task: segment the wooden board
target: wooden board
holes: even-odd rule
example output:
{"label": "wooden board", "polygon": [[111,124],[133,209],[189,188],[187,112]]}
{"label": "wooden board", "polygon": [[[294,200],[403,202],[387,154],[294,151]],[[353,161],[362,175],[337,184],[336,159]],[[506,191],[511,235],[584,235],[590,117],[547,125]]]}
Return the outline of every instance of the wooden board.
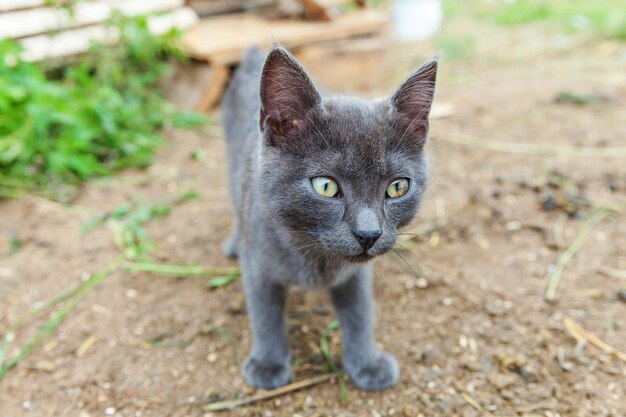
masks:
{"label": "wooden board", "polygon": [[271,7],[273,4],[273,0],[256,0],[253,2],[249,0],[190,0],[187,5],[192,8],[201,16],[206,16],[244,11],[254,11]]}
{"label": "wooden board", "polygon": [[[45,59],[65,57],[82,53],[87,51],[93,41],[108,43],[114,43],[118,38],[118,34],[103,25],[96,25],[83,28],[73,29],[50,35],[41,35],[25,38],[19,41],[25,50],[22,54],[22,58],[28,61],[40,61]],[[151,32],[157,34],[163,34],[173,28],[185,29],[197,22],[198,18],[194,11],[188,8],[181,8],[168,13],[150,17],[148,21],[148,27]]]}
{"label": "wooden board", "polygon": [[144,15],[152,12],[172,10],[184,6],[184,0],[97,0],[77,3],[72,12],[62,8],[40,8],[17,11],[0,14],[0,38],[17,38],[66,29],[90,25],[100,23],[108,19],[116,10],[127,16]]}
{"label": "wooden board", "polygon": [[45,0],[0,0],[0,12],[3,12],[13,10],[23,9],[41,6],[45,6]]}
{"label": "wooden board", "polygon": [[230,68],[226,65],[212,65],[212,73],[208,82],[205,86],[199,101],[196,105],[195,110],[199,112],[204,112],[213,109],[218,104],[227,85],[230,77]]}
{"label": "wooden board", "polygon": [[236,63],[245,49],[254,44],[264,47],[268,47],[277,42],[285,47],[293,48],[316,43],[372,33],[378,31],[388,23],[388,16],[373,10],[361,10],[342,15],[329,22],[308,22],[285,20],[267,20],[257,16],[241,14],[217,17],[201,21],[185,33],[182,39],[182,49],[194,58],[212,63],[227,64]]}

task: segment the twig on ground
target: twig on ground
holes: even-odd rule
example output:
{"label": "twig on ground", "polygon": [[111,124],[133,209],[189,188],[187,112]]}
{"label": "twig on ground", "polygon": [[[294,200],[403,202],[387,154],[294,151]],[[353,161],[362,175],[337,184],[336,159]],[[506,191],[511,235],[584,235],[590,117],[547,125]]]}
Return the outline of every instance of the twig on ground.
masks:
{"label": "twig on ground", "polygon": [[613,355],[626,363],[626,353],[623,352],[609,345],[601,340],[596,336],[581,327],[569,318],[564,318],[563,322],[565,327],[568,331],[578,342],[587,341],[606,353]]}
{"label": "twig on ground", "polygon": [[584,245],[588,239],[590,230],[610,214],[612,210],[605,207],[600,207],[592,212],[581,224],[578,235],[574,242],[561,254],[553,271],[547,274],[546,279],[548,286],[545,297],[549,301],[554,300],[560,279],[565,268],[573,257]]}
{"label": "twig on ground", "polygon": [[274,390],[267,391],[245,398],[236,400],[222,401],[208,404],[202,407],[204,411],[218,411],[231,410],[243,405],[245,405],[273,398],[284,395],[288,393],[316,385],[327,381],[334,377],[334,374],[326,374],[299,381]]}
{"label": "twig on ground", "polygon": [[452,134],[448,135],[443,134],[435,139],[438,141],[442,141],[450,143],[493,151],[500,152],[549,156],[565,156],[584,157],[607,158],[622,158],[626,157],[626,147],[595,147],[541,144],[503,142],[495,140],[464,137]]}

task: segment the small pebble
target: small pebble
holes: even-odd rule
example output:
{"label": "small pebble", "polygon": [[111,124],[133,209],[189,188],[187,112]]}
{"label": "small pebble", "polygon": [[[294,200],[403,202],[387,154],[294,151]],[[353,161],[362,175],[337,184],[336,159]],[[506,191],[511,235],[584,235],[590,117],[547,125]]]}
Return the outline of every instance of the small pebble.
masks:
{"label": "small pebble", "polygon": [[113,407],[107,407],[105,410],[105,414],[111,416],[115,415],[116,411],[117,410]]}
{"label": "small pebble", "polygon": [[506,224],[506,229],[509,231],[517,231],[523,228],[521,222],[517,221],[511,221]]}
{"label": "small pebble", "polygon": [[619,301],[626,302],[626,288],[623,288],[619,290],[617,296]]}
{"label": "small pebble", "polygon": [[29,409],[30,409],[32,404],[31,403],[31,402],[27,400],[22,403],[23,408],[28,410]]}
{"label": "small pebble", "polygon": [[207,361],[211,363],[213,363],[217,361],[218,355],[215,353],[209,353],[211,354],[207,355]]}

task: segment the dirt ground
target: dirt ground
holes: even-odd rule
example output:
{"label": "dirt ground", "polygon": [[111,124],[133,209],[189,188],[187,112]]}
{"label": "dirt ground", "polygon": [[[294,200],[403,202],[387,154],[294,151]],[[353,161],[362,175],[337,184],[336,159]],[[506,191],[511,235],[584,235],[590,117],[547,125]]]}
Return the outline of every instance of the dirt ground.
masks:
{"label": "dirt ground", "polygon": [[[402,376],[396,388],[380,393],[364,393],[348,382],[348,401],[342,404],[336,380],[231,411],[204,413],[201,406],[210,401],[245,397],[253,393],[240,376],[240,362],[251,346],[240,281],[209,291],[204,278],[177,279],[142,273],[117,272],[98,285],[44,344],[25,359],[0,382],[0,416],[291,416],[610,416],[626,416],[626,363],[588,343],[577,343],[563,323],[568,318],[613,347],[626,352],[626,302],[619,292],[626,288],[626,214],[613,213],[592,229],[583,248],[567,264],[553,303],[545,302],[545,278],[567,246],[575,240],[584,217],[596,207],[626,203],[626,163],[624,159],[515,154],[515,143],[574,145],[605,147],[623,146],[626,135],[626,45],[608,41],[594,41],[519,30],[504,38],[488,34],[470,58],[443,58],[436,102],[455,106],[451,116],[434,120],[428,150],[432,156],[433,179],[422,210],[412,226],[430,229],[401,252],[408,265],[393,253],[376,260],[377,340],[401,362]],[[45,301],[107,265],[119,254],[106,227],[82,234],[81,223],[98,211],[106,211],[132,200],[159,201],[187,189],[197,190],[201,199],[178,205],[167,218],[150,223],[149,232],[158,245],[154,258],[159,262],[192,263],[213,267],[235,265],[221,254],[221,243],[227,235],[232,216],[227,187],[224,141],[215,127],[209,133],[169,132],[170,140],[147,171],[129,171],[111,179],[95,181],[83,187],[77,200],[69,206],[32,196],[0,203],[0,324],[3,330],[36,302]],[[332,91],[356,91],[371,97],[389,92],[414,67],[437,51],[430,42],[369,52],[304,54],[302,60],[321,84]],[[295,291],[290,296],[288,316],[296,381],[321,373],[325,363],[319,347],[320,334],[335,317],[326,294]],[[499,152],[449,143],[453,138],[495,140],[512,144],[511,152]],[[592,103],[580,104],[554,100],[562,92],[592,96]],[[11,356],[35,329],[34,324],[17,334],[8,351]],[[340,358],[340,338],[336,330],[330,337],[331,353]],[[5,255],[13,236],[24,242],[14,255]],[[205,159],[190,158],[196,149],[204,151]],[[236,362],[227,336],[236,342]]]}

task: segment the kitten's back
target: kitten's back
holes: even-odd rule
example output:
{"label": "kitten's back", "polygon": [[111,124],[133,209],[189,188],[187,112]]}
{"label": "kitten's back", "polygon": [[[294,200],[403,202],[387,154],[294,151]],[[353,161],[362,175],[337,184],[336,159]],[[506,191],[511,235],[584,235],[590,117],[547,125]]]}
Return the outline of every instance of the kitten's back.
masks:
{"label": "kitten's back", "polygon": [[228,144],[229,172],[229,179],[232,196],[235,208],[240,209],[242,198],[242,186],[246,181],[246,172],[250,156],[257,148],[259,140],[260,91],[260,78],[266,55],[257,45],[247,50],[226,91],[223,102],[223,118],[225,131]]}
{"label": "kitten's back", "polygon": [[231,146],[243,146],[245,141],[251,136],[256,136],[259,129],[260,98],[259,93],[260,77],[266,55],[257,45],[248,49],[244,55],[240,65],[233,76],[225,93],[223,105],[224,111],[224,124],[228,141]]}

